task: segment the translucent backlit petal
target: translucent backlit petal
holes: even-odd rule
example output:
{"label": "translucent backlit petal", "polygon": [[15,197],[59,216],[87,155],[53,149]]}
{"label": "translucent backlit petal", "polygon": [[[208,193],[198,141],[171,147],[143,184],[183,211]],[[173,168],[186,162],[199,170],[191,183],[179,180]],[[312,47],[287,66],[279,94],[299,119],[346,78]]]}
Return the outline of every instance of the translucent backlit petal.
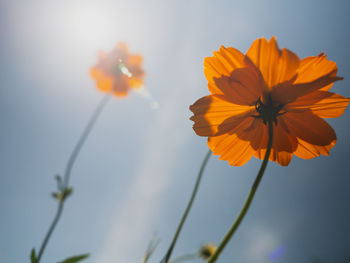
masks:
{"label": "translucent backlit petal", "polygon": [[[220,125],[220,133],[224,132],[231,129],[231,126],[233,126],[245,119],[252,112],[253,108],[248,106],[243,106],[234,104],[226,100],[224,96],[220,95],[210,95],[197,100],[194,104],[190,106],[190,110],[195,114],[190,118],[194,123],[193,128],[198,135],[203,136],[214,136],[218,134]],[[228,122],[224,123],[225,119]]]}
{"label": "translucent backlit petal", "polygon": [[285,125],[288,127],[289,133],[306,142],[314,145],[323,146],[329,145],[330,143],[336,139],[336,135],[332,127],[325,121],[319,117],[314,114],[310,111],[296,112],[288,112],[281,117],[285,123]]}
{"label": "translucent backlit petal", "polygon": [[230,165],[237,166],[243,166],[246,162],[250,160],[254,153],[254,151],[250,145],[249,141],[244,141],[239,139],[236,134],[231,135],[227,134],[223,134],[225,135],[214,137],[208,137],[208,147],[212,150],[214,155],[220,155],[220,160],[227,160]]}
{"label": "translucent backlit petal", "polygon": [[107,92],[111,92],[113,89],[113,79],[106,77],[104,78],[102,78],[97,81],[97,87],[102,91]]}
{"label": "translucent backlit petal", "polygon": [[349,103],[350,99],[334,93],[325,91],[316,91],[304,96],[300,97],[292,103],[286,105],[286,111],[290,111],[299,112],[307,110],[311,110],[314,114],[322,118],[333,118],[341,116],[344,112]]}
{"label": "translucent backlit petal", "polygon": [[268,41],[264,38],[259,39],[255,40],[250,48],[247,53],[247,55],[260,70],[266,83],[268,89],[272,90],[271,89],[278,84],[282,82],[286,81],[290,79],[295,75],[297,70],[299,66],[299,59],[297,55],[290,51],[286,49],[282,49],[282,52],[278,47],[275,37],[273,37]]}
{"label": "translucent backlit petal", "polygon": [[[255,151],[252,147],[249,139],[253,139],[255,136],[259,136],[255,131],[255,129],[247,130],[248,127],[254,122],[254,118],[245,118],[236,128],[234,133],[227,133],[220,136],[212,137],[208,137],[208,147],[212,150],[214,155],[220,155],[220,160],[227,160],[230,165],[239,166],[244,165],[253,155]],[[242,140],[239,135],[244,133],[245,138],[248,138],[248,140]]]}
{"label": "translucent backlit petal", "polygon": [[212,57],[206,57],[204,60],[204,73],[208,81],[208,88],[212,94],[221,94],[221,91],[216,87],[214,79],[219,78],[224,75],[229,76],[234,69],[240,68],[244,67],[244,55],[238,50],[234,48],[226,48],[221,46],[219,50],[214,52]]}
{"label": "translucent backlit petal", "polygon": [[316,145],[311,144],[298,138],[298,146],[295,152],[293,153],[298,157],[304,159],[311,159],[320,155],[329,155],[329,152],[332,147],[336,144],[336,139],[333,140],[327,145],[322,146]]}
{"label": "translucent backlit petal", "polygon": [[[290,162],[293,156],[293,152],[297,149],[297,141],[295,137],[288,133],[288,132],[280,122],[274,123],[273,143],[269,160],[274,161],[278,163],[283,166],[287,166]],[[262,131],[258,134],[262,134],[260,144],[256,146],[256,150],[255,157],[262,159],[265,157],[268,139],[267,125],[261,125]]]}
{"label": "translucent backlit petal", "polygon": [[[300,65],[297,71],[298,75],[295,83],[306,83],[315,81],[315,80],[331,73],[336,76],[337,71],[337,67],[336,63],[327,59],[327,56],[322,53],[317,56],[312,56],[305,58],[300,61]],[[332,83],[322,88],[322,90],[328,90],[332,87],[333,83]]]}
{"label": "translucent backlit petal", "polygon": [[257,72],[253,68],[249,67],[235,69],[229,76],[223,76],[214,79],[216,86],[228,100],[235,104],[244,105],[254,105],[255,103],[262,94],[261,80]]}
{"label": "translucent backlit petal", "polygon": [[271,95],[272,99],[282,104],[286,104],[291,103],[300,97],[321,89],[338,80],[342,80],[344,78],[335,76],[333,71],[328,74],[329,75],[325,75],[311,82],[305,83],[301,83],[289,85],[285,85],[282,83],[272,90]]}

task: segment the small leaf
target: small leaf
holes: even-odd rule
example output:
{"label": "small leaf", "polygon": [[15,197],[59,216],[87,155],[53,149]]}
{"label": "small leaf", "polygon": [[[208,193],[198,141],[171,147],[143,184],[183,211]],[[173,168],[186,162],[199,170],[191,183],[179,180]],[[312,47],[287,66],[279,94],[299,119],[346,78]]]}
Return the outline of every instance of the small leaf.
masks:
{"label": "small leaf", "polygon": [[60,194],[58,193],[54,192],[51,194],[54,199],[58,199],[59,201],[59,198]]}
{"label": "small leaf", "polygon": [[81,254],[83,255],[73,256],[68,258],[60,262],[57,263],[75,263],[81,261],[85,259],[90,255],[88,254]]}
{"label": "small leaf", "polygon": [[31,263],[37,263],[36,252],[35,253],[35,249],[34,247],[31,251],[30,260],[31,258]]}
{"label": "small leaf", "polygon": [[71,195],[73,191],[73,188],[71,187],[67,187],[64,191],[64,195],[63,193],[64,199]]}

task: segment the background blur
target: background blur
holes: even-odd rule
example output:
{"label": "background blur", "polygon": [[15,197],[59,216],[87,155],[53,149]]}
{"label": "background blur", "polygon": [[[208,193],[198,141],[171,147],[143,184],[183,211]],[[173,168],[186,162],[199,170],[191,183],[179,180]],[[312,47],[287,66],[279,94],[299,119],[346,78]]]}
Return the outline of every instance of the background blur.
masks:
{"label": "background blur", "polygon": [[[56,262],[74,254],[91,253],[87,263],[119,263],[140,262],[154,232],[162,241],[149,262],[159,262],[168,247],[188,200],[200,165],[207,151],[206,139],[194,134],[188,106],[202,96],[209,94],[203,70],[203,59],[222,45],[235,47],[245,52],[256,38],[276,36],[280,47],[286,47],[297,53],[301,58],[325,51],[329,59],[337,62],[340,75],[346,79],[335,84],[331,90],[350,97],[350,44],[349,23],[350,1],[198,1],[142,1],[72,0],[68,1],[0,0],[0,262],[8,263],[29,262],[29,250],[40,245],[56,210],[56,203],[49,194],[56,190],[55,174],[62,173],[72,149],[96,106],[103,96],[97,89],[89,74],[89,68],[96,63],[98,50],[110,51],[118,41],[125,41],[129,46],[130,52],[144,55],[144,68],[147,73],[145,85],[160,105],[160,110],[152,110],[147,100],[133,92],[127,99],[114,99],[109,102],[78,158],[70,180],[75,192],[66,204],[64,213],[41,261],[47,263]],[[283,263],[332,262],[350,262],[349,160],[350,130],[350,114],[347,109],[343,117],[328,120],[337,133],[338,141],[330,156],[307,160],[294,158],[289,166],[284,168],[270,163],[249,213],[237,233],[227,247],[219,261],[230,263],[279,262]],[[197,251],[200,245],[206,242],[219,242],[239,212],[259,168],[260,161],[253,159],[243,167],[232,167],[215,157],[209,160],[198,196],[174,251],[174,256]]]}

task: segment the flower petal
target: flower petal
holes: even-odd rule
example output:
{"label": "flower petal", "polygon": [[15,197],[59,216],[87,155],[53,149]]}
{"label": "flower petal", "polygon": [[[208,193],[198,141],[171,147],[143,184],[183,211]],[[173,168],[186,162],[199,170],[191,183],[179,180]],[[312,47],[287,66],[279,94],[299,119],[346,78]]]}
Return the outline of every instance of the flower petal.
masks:
{"label": "flower petal", "polygon": [[338,80],[342,80],[344,78],[335,76],[334,72],[330,72],[330,73],[319,78],[311,82],[305,83],[301,83],[289,85],[285,85],[285,83],[282,83],[273,89],[271,93],[272,100],[278,102],[281,104],[286,104],[290,103],[294,101],[300,97],[321,89],[326,87],[334,82]]}
{"label": "flower petal", "polygon": [[[298,75],[295,83],[303,83],[312,82],[321,77],[327,75],[331,72],[336,77],[337,70],[337,66],[335,62],[329,61],[324,53],[322,53],[317,56],[312,56],[304,58],[300,61],[300,65],[297,71]],[[321,89],[327,91],[332,87],[333,83],[332,83]]]}
{"label": "flower petal", "polygon": [[[220,155],[220,160],[227,160],[231,166],[243,166],[246,162],[250,160],[254,153],[254,151],[250,145],[249,141],[244,141],[239,139],[236,134],[231,135],[225,134],[220,136],[214,137],[208,137],[208,147],[212,150],[214,155]],[[223,151],[223,154],[220,152]]]}
{"label": "flower petal", "polygon": [[130,87],[128,80],[126,77],[122,77],[117,80],[114,79],[113,82],[113,92],[115,96],[119,97],[123,97],[127,96],[128,92],[128,88]]}
{"label": "flower petal", "polygon": [[[290,162],[293,156],[293,152],[297,149],[297,141],[295,136],[291,136],[281,123],[278,120],[277,124],[278,125],[274,124],[273,143],[269,159],[270,161],[274,161],[278,163],[283,166],[287,166]],[[254,156],[260,159],[264,159],[266,152],[268,137],[267,125],[263,125],[263,131],[258,133],[262,133],[260,145],[258,147],[256,146],[253,148],[258,148]]]}
{"label": "flower petal", "polygon": [[113,78],[106,76],[102,71],[95,67],[92,67],[90,71],[90,75],[96,80],[97,88],[105,92],[109,92],[113,90]]}
{"label": "flower petal", "polygon": [[350,99],[334,93],[326,91],[316,91],[299,98],[293,102],[285,106],[286,111],[292,111],[297,112],[304,111],[309,109],[316,115],[322,118],[333,118],[341,116],[348,105]]}
{"label": "flower petal", "polygon": [[143,84],[143,79],[145,74],[141,66],[142,62],[142,56],[138,55],[133,55],[128,52],[127,44],[123,43],[118,43],[114,49],[110,52],[106,53],[102,51],[99,52],[99,60],[95,66],[90,69],[90,74],[95,80],[99,89],[105,92],[111,92],[118,97],[126,97],[129,89],[135,89],[140,88]]}
{"label": "flower petal", "polygon": [[314,145],[302,140],[298,138],[298,146],[295,152],[293,153],[298,157],[304,159],[311,159],[320,155],[329,155],[329,152],[332,147],[336,144],[336,138],[327,145],[323,146]]}
{"label": "flower petal", "polygon": [[131,75],[130,79],[138,80],[142,83],[143,82],[142,80],[145,74],[141,66],[142,65],[143,57],[140,55],[132,55],[127,58],[126,65],[127,68],[132,75]]}
{"label": "flower petal", "polygon": [[263,76],[267,86],[267,88],[271,90],[273,87],[282,82],[286,81],[290,79],[296,74],[296,70],[298,69],[300,60],[297,55],[285,48],[281,51],[278,47],[275,36],[268,41],[264,38],[259,39],[255,40],[250,48],[247,53],[247,55],[260,70]]}
{"label": "flower petal", "polygon": [[[232,129],[248,116],[249,116],[254,109],[254,107],[238,105],[232,103],[226,100],[224,96],[220,95],[210,95],[197,100],[194,104],[190,106],[190,109],[194,114],[190,119],[195,122],[193,128],[198,136],[215,136],[219,131],[219,125],[220,127],[220,133],[225,132]],[[222,123],[226,120],[229,120],[224,123]]]}
{"label": "flower petal", "polygon": [[258,99],[262,94],[263,87],[259,75],[254,68],[250,67],[235,69],[228,77],[224,75],[219,78],[214,78],[216,86],[228,100],[235,104],[244,105],[254,105]]}
{"label": "flower petal", "polygon": [[336,140],[336,135],[332,127],[325,121],[311,112],[311,110],[300,112],[288,112],[280,117],[279,120],[281,119],[285,124],[288,128],[288,132],[292,135],[310,144],[320,146],[325,146],[329,145],[332,141]]}
{"label": "flower petal", "polygon": [[[241,124],[237,126],[236,133],[231,134],[227,133],[220,136],[212,137],[208,137],[208,147],[212,150],[214,155],[220,155],[220,160],[227,160],[230,165],[239,166],[244,165],[253,155],[255,151],[252,147],[250,140],[253,140],[257,135],[253,129],[247,131],[247,127],[251,125],[254,120],[253,118],[247,118],[241,122]],[[243,133],[248,140],[242,140],[239,135]]]}
{"label": "flower petal", "polygon": [[208,81],[208,87],[212,94],[221,94],[220,90],[217,89],[215,83],[214,78],[218,78],[224,75],[229,76],[233,70],[239,68],[244,67],[244,56],[239,50],[230,47],[228,48],[221,46],[218,51],[213,52],[213,57],[206,57],[204,60],[204,73]]}

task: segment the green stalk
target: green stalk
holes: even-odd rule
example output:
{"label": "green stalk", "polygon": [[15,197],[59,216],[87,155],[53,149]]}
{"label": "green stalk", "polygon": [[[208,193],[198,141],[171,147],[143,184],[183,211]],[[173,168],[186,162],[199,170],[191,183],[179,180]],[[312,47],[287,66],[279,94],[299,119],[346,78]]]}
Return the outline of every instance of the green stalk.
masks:
{"label": "green stalk", "polygon": [[192,194],[185,211],[179,224],[170,246],[165,256],[161,262],[162,263],[168,263],[169,260],[176,243],[178,237],[180,233],[184,223],[192,206],[194,200],[198,190],[203,173],[207,163],[211,155],[211,150],[209,150],[206,155],[201,165],[197,178]]}
{"label": "green stalk", "polygon": [[212,263],[216,261],[227,244],[239,226],[241,222],[245,216],[250,206],[263,175],[268,163],[269,158],[271,151],[273,139],[273,125],[272,121],[268,121],[268,131],[269,135],[267,148],[264,159],[261,166],[256,178],[244,205],[237,218],[222,240],[218,247],[212,256],[208,259],[207,263]]}
{"label": "green stalk", "polygon": [[68,185],[72,169],[79,153],[87,138],[95,124],[103,109],[111,96],[108,93],[100,102],[90,118],[90,119],[73,150],[67,163],[64,176],[62,194],[62,199],[60,199],[56,214],[46,234],[42,244],[39,251],[36,262],[39,263],[44,252],[48,242],[62,214],[64,206],[64,203],[66,199],[65,193],[68,188]]}

